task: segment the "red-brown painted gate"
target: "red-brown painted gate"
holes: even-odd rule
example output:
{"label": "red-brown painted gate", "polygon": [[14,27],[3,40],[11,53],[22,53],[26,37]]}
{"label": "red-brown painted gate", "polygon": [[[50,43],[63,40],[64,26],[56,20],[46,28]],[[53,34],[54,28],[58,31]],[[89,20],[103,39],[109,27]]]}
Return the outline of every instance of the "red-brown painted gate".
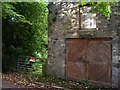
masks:
{"label": "red-brown painted gate", "polygon": [[86,79],[97,83],[110,84],[111,84],[111,64],[112,58],[111,49],[112,49],[110,44],[107,44],[104,42],[112,40],[109,38],[97,38],[95,39],[66,39],[66,75],[68,79],[79,80],[84,80]]}

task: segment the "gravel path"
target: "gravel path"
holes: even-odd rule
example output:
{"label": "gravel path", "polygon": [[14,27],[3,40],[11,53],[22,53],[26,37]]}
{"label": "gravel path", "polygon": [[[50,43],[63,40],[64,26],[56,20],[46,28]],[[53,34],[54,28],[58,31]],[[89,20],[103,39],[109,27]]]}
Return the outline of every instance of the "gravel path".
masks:
{"label": "gravel path", "polygon": [[[10,89],[10,90],[13,89],[16,90],[16,89],[20,89],[20,90],[24,88],[25,89],[26,88],[20,85],[16,84],[4,80],[2,81],[2,85],[1,85],[0,90],[2,89]],[[70,90],[70,89],[67,89],[62,87],[58,87],[58,86],[52,86],[50,89],[52,89],[52,90]],[[38,89],[47,90],[46,88],[43,88],[42,87]],[[22,88],[20,89],[20,88]],[[1,84],[1,83],[0,84]],[[49,88],[48,89],[49,89]]]}
{"label": "gravel path", "polygon": [[[25,88],[23,86],[14,84],[15,83],[11,83],[4,80],[2,80],[2,88]],[[1,87],[0,86],[0,88],[1,88]]]}

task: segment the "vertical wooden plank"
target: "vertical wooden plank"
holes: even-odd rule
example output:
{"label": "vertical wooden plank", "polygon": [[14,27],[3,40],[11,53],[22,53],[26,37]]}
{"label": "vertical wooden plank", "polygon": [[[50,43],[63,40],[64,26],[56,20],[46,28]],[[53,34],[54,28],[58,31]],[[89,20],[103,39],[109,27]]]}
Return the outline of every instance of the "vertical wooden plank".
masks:
{"label": "vertical wooden plank", "polygon": [[84,63],[86,56],[85,58],[86,48],[86,42],[87,44],[86,40],[80,39],[67,39],[67,47],[66,45],[67,51],[67,75],[68,79],[78,79],[76,80],[81,79],[85,79],[85,63]]}
{"label": "vertical wooden plank", "polygon": [[86,54],[87,58],[88,65],[87,69],[88,67],[87,71],[88,79],[96,82],[102,83],[111,84],[111,45],[109,44],[104,43],[105,41],[109,41],[109,39],[96,39],[92,40],[88,39],[88,43],[87,56]]}

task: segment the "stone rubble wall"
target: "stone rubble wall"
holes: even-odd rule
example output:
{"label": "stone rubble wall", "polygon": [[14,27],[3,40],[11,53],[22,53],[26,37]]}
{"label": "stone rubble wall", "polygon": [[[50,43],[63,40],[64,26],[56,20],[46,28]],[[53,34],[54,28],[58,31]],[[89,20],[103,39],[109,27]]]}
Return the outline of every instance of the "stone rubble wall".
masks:
{"label": "stone rubble wall", "polygon": [[118,88],[120,88],[120,1],[119,3],[118,6],[119,4],[118,9],[118,18],[119,16],[118,21],[118,38],[119,36],[118,41],[118,57],[119,55],[118,59],[119,61],[118,62],[119,68],[118,72],[119,70],[118,75]]}
{"label": "stone rubble wall", "polygon": [[97,27],[96,29],[88,30],[79,30],[79,9],[78,4],[74,3],[70,3],[66,2],[67,3],[49,3],[48,7],[49,11],[49,43],[48,48],[49,52],[48,61],[48,73],[59,78],[67,79],[66,78],[66,47],[65,42],[66,38],[98,38],[107,37],[111,37],[113,38],[112,42],[109,43],[112,44],[112,86],[115,87],[119,87],[120,85],[120,46],[120,10],[119,12],[120,3],[118,7],[118,5],[113,6],[113,12],[110,19],[108,19],[104,16],[99,13],[97,13],[97,17],[96,19],[97,23]]}

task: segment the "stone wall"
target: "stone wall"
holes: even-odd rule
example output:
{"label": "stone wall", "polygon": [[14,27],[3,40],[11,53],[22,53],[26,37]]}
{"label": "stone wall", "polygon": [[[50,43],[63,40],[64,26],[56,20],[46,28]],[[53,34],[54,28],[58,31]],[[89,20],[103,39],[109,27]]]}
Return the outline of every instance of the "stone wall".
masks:
{"label": "stone wall", "polygon": [[48,62],[48,69],[49,73],[55,76],[63,78],[65,77],[65,47],[64,38],[65,28],[62,20],[64,20],[59,16],[61,12],[61,5],[59,4],[54,4],[50,3],[48,7],[49,7],[49,39],[48,52],[49,50],[48,59],[49,59]]}
{"label": "stone wall", "polygon": [[118,75],[118,86],[120,89],[120,8],[119,10],[120,6],[120,2],[119,1],[118,12],[118,18],[119,16],[118,21],[118,36],[119,36],[118,40],[119,38],[118,43],[118,51],[119,49],[118,53],[119,59],[118,58],[119,62],[118,60],[119,68],[118,72],[119,70]]}
{"label": "stone wall", "polygon": [[112,85],[113,87],[117,87],[120,86],[120,47],[120,21],[119,23],[120,17],[119,9],[120,5],[120,3],[118,7],[118,5],[113,6],[113,12],[110,19],[108,19],[99,13],[97,13],[97,28],[92,30],[80,30],[79,27],[79,9],[78,4],[74,3],[70,3],[66,2],[68,3],[49,3],[48,7],[49,11],[49,43],[48,48],[49,52],[48,61],[48,70],[50,75],[56,76],[60,78],[66,79],[66,48],[65,39],[68,38],[96,38],[107,37],[111,37],[114,39],[108,44],[112,44]]}

